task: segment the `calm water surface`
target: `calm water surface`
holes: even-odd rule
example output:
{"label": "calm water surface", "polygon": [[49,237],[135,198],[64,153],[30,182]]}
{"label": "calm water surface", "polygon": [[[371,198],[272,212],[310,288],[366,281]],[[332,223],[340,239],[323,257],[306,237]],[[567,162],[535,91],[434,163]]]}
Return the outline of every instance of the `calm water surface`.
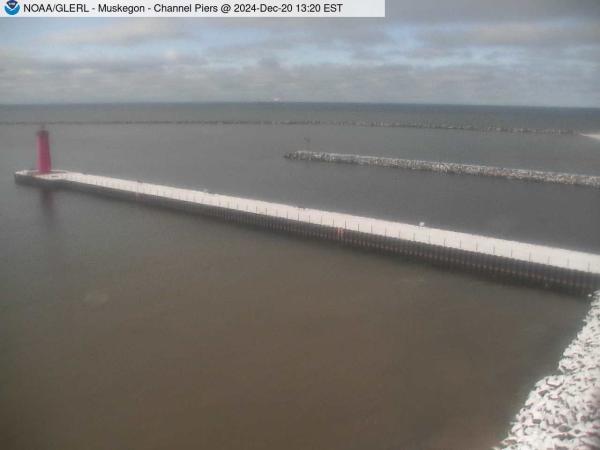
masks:
{"label": "calm water surface", "polygon": [[[482,123],[593,130],[600,113],[592,110],[486,109],[347,105],[247,105],[89,106],[69,107],[0,107],[0,122],[16,117],[33,123],[0,127],[0,449],[41,449],[479,449],[497,444],[536,380],[555,369],[559,356],[579,329],[588,306],[587,300],[440,270],[402,260],[139,205],[70,192],[47,193],[14,184],[12,172],[33,165],[36,123],[54,117],[85,122],[171,117],[207,120],[318,117],[330,120],[396,118],[446,122],[476,120]],[[350,166],[302,163],[285,160],[281,155],[304,146],[304,137],[310,137],[315,150],[433,159],[600,174],[600,142],[581,136],[522,135],[450,131],[316,126],[84,124],[50,126],[56,167],[343,211],[590,251],[600,252],[600,190]]]}

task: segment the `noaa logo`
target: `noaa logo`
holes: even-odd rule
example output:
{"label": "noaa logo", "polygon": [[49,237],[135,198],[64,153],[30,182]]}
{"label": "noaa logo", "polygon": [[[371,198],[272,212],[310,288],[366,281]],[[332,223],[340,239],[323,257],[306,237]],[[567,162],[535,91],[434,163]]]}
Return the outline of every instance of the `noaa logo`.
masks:
{"label": "noaa logo", "polygon": [[5,12],[9,15],[13,16],[19,13],[20,10],[20,6],[16,0],[8,0],[5,5],[4,8]]}

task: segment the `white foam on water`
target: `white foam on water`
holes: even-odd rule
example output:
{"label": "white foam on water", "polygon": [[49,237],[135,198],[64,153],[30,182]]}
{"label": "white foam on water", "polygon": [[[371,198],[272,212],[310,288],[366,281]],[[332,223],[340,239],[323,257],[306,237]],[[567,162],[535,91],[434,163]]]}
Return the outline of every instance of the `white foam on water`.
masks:
{"label": "white foam on water", "polygon": [[587,137],[598,140],[600,140],[600,133],[596,133],[584,134],[583,133],[580,135]]}

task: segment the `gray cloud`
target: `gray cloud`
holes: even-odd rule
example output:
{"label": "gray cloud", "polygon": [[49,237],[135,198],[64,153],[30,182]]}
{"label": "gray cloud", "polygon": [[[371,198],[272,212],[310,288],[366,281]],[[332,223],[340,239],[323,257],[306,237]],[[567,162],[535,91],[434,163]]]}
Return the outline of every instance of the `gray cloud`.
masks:
{"label": "gray cloud", "polygon": [[[21,90],[8,99],[16,102],[55,101],[80,102],[83,97],[88,101],[133,101],[142,99],[150,101],[227,100],[270,100],[278,96],[285,100],[483,103],[506,103],[506,99],[519,99],[510,103],[527,104],[560,104],[576,102],[582,105],[600,104],[600,91],[598,87],[598,67],[583,74],[575,67],[556,64],[542,68],[525,64],[491,69],[489,65],[472,63],[425,67],[403,64],[354,65],[350,64],[284,65],[278,59],[268,58],[233,69],[225,69],[212,66],[194,55],[181,55],[176,62],[167,56],[129,61],[116,59],[109,61],[83,61],[63,60],[48,64],[32,59],[22,59],[6,68],[0,75],[0,91],[10,92],[11,81],[18,74],[21,84],[30,88]],[[561,83],[578,78],[578,83],[565,84],[560,90],[555,89],[557,80]],[[56,79],[54,83],[47,83],[47,79]]]}
{"label": "gray cloud", "polygon": [[389,16],[394,19],[414,23],[462,23],[483,22],[490,23],[507,21],[511,22],[520,21],[524,22],[573,19],[600,19],[600,3],[596,0],[504,0],[500,1],[472,0],[457,0],[447,1],[423,0],[416,2],[401,0],[399,1],[387,1]]}
{"label": "gray cloud", "polygon": [[[13,46],[8,39],[0,51],[0,101],[7,103],[40,102],[269,100],[276,97],[289,100],[340,101],[434,102],[590,106],[600,106],[600,1],[572,0],[506,0],[501,3],[466,0],[447,2],[421,0],[417,2],[388,0],[388,15],[386,19],[293,20],[239,19],[209,20],[128,19],[87,22],[60,22],[67,27],[64,31],[44,31],[49,21],[26,21],[37,32],[30,42],[24,40]],[[10,26],[0,21],[0,33],[11,36]]]}
{"label": "gray cloud", "polygon": [[112,45],[127,46],[167,39],[182,39],[191,37],[188,29],[179,25],[177,21],[148,18],[146,19],[121,20],[106,23],[98,26],[82,27],[64,32],[53,32],[43,38],[46,43],[64,45]]}
{"label": "gray cloud", "polygon": [[510,47],[525,47],[536,46],[562,48],[571,46],[600,45],[600,22],[596,21],[582,20],[583,21],[558,23],[552,22],[533,23],[513,22],[489,25],[482,25],[467,27],[426,30],[418,37],[428,45],[439,47],[453,46],[468,47],[474,46],[491,47],[501,46]]}

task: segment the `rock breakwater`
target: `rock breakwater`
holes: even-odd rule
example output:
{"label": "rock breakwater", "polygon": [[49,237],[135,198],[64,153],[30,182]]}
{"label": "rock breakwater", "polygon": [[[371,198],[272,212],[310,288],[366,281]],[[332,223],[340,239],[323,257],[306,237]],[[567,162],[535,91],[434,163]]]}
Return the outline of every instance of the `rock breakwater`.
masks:
{"label": "rock breakwater", "polygon": [[534,390],[529,395],[524,406],[517,415],[508,436],[501,444],[501,448],[506,450],[541,449],[552,449],[579,450],[600,448],[600,290],[595,295],[583,328],[565,351],[558,367],[558,373],[544,378],[536,383]]}
{"label": "rock breakwater", "polygon": [[[161,124],[206,125],[293,125],[336,126],[379,128],[401,128],[447,130],[452,130],[482,132],[496,132],[522,134],[571,135],[578,135],[579,132],[571,129],[549,128],[511,127],[497,125],[483,126],[466,125],[443,123],[417,122],[358,121],[346,120],[339,121],[331,120],[130,120],[108,121],[51,120],[44,121],[44,125],[71,125],[84,124],[107,125],[130,124],[145,124],[154,125]],[[38,122],[22,121],[0,121],[0,125],[26,125]]]}
{"label": "rock breakwater", "polygon": [[383,157],[308,151],[302,150],[283,155],[288,159],[297,160],[364,165],[412,170],[428,171],[451,174],[462,174],[540,182],[600,188],[600,176],[585,175],[524,169],[519,169],[457,163],[428,161]]}

